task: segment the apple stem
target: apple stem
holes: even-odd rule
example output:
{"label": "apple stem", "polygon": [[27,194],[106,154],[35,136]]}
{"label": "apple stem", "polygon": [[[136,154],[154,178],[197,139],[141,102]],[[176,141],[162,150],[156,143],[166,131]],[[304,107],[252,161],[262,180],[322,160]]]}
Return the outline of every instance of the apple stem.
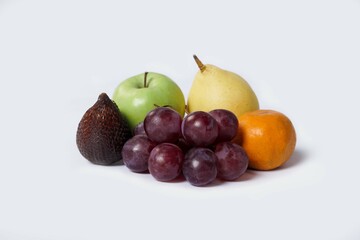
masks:
{"label": "apple stem", "polygon": [[147,88],[147,78],[148,72],[145,72],[144,75],[144,88]]}
{"label": "apple stem", "polygon": [[206,68],[206,66],[200,61],[198,57],[194,54],[193,57],[201,72],[204,72]]}

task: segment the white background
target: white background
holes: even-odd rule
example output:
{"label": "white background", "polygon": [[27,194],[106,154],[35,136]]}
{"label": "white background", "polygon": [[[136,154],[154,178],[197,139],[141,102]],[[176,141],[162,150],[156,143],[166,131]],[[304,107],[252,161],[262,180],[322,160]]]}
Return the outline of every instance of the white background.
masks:
{"label": "white background", "polygon": [[[331,239],[354,240],[360,239],[360,173],[359,141],[360,19],[360,0],[321,0],[283,1],[279,0],[215,1],[110,1],[61,0],[49,1],[0,0],[0,240],[150,239]],[[216,182],[211,187],[199,188],[190,186],[187,182],[167,183],[156,182],[150,175],[132,173],[124,166],[101,167],[90,164],[79,153],[75,143],[77,125],[85,111],[95,102],[99,93],[106,92],[111,96],[120,81],[145,71],[160,72],[174,79],[187,95],[197,69],[191,57],[195,52],[203,61],[238,73],[247,79],[257,94],[262,108],[269,108],[284,112],[294,123],[298,136],[297,148],[293,156],[285,166],[277,170],[266,172],[250,171],[237,181],[228,183]]]}

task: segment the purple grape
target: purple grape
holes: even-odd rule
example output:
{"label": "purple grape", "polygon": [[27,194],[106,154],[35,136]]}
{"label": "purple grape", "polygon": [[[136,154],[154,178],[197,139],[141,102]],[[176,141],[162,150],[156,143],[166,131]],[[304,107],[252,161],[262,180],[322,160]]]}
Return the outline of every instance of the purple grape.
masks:
{"label": "purple grape", "polygon": [[176,144],[183,152],[184,154],[189,150],[192,148],[190,144],[187,142],[186,141],[184,138],[179,138],[178,142]]}
{"label": "purple grape", "polygon": [[216,142],[220,143],[221,142],[230,141],[236,136],[238,127],[238,120],[235,114],[228,110],[222,109],[216,109],[209,112],[209,113],[216,121],[218,125],[219,129],[219,133]]}
{"label": "purple grape", "polygon": [[247,169],[249,160],[247,155],[245,151],[241,146],[234,143],[228,142],[223,142],[216,145],[215,150],[215,154],[217,158],[216,164],[218,172],[218,177],[224,180],[230,181],[235,180],[245,173]]}
{"label": "purple grape", "polygon": [[218,126],[215,119],[209,114],[205,112],[201,111],[197,111],[191,113],[184,118],[181,128],[184,139],[191,145],[199,147],[205,147],[214,143],[218,136]]}
{"label": "purple grape", "polygon": [[181,171],[181,167],[184,159],[183,153],[179,147],[173,144],[169,143],[163,143],[156,146],[151,152],[149,159],[149,164],[148,168],[152,176],[159,181],[170,181],[178,177]]}
{"label": "purple grape", "polygon": [[206,148],[193,148],[189,150],[185,156],[183,166],[182,168],[183,174],[189,183],[195,186],[204,186],[212,182],[216,178],[217,172],[216,164],[217,158],[215,154],[210,149]]}
{"label": "purple grape", "polygon": [[141,135],[146,135],[146,133],[144,127],[144,122],[139,122],[141,123],[138,123],[135,127],[133,131],[134,135],[138,135],[143,134]]}
{"label": "purple grape", "polygon": [[148,137],[144,135],[135,135],[124,144],[122,151],[122,156],[124,164],[132,171],[135,172],[144,172],[148,170],[148,161],[150,154],[152,150],[156,145],[155,143],[148,139]]}
{"label": "purple grape", "polygon": [[166,142],[171,143],[176,143],[181,135],[181,126],[182,118],[179,113],[172,109],[168,107],[157,107],[148,113],[144,121],[144,128],[148,137],[153,141],[157,143],[162,143]]}

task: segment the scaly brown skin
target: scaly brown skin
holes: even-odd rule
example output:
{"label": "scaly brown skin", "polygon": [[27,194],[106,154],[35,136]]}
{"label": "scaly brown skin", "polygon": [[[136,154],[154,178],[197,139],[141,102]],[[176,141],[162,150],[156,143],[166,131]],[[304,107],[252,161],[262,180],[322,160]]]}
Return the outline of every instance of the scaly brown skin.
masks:
{"label": "scaly brown skin", "polygon": [[86,112],[82,118],[78,126],[76,140],[77,145],[80,152],[86,159],[95,164],[102,165],[109,165],[120,160],[121,160],[121,150],[126,141],[131,137],[131,133],[116,104],[104,93],[100,94],[96,103],[89,109]]}

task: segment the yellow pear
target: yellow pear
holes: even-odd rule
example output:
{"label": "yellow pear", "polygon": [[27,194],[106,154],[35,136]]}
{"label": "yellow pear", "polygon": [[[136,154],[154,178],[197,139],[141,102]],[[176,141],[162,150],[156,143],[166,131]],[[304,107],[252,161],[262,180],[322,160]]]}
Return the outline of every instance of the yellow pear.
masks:
{"label": "yellow pear", "polygon": [[246,112],[254,111],[259,109],[259,102],[254,92],[248,83],[240,76],[234,73],[210,64],[204,65],[194,54],[194,58],[200,70],[197,73],[194,79],[188,96],[187,107],[188,112],[201,111],[205,111],[207,112],[216,109],[226,109],[232,111],[239,119],[239,116]]}

